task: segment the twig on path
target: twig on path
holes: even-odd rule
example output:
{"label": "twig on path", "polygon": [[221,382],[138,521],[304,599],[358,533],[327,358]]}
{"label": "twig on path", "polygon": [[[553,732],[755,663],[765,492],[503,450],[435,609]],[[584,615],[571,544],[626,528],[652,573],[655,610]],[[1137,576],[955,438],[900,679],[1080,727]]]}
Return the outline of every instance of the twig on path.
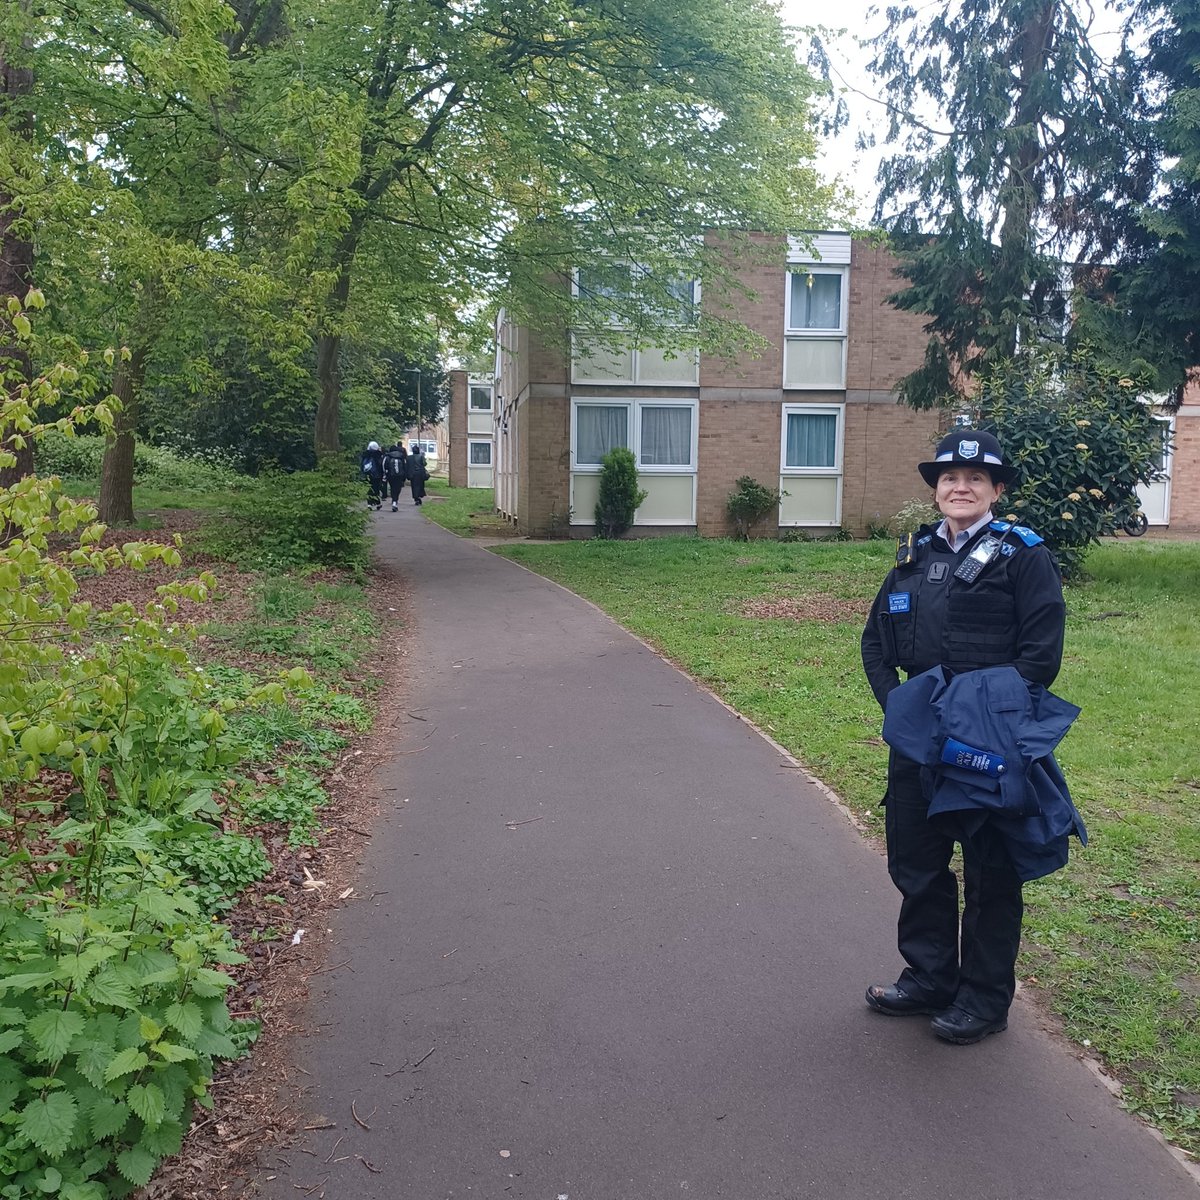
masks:
{"label": "twig on path", "polygon": [[376,1167],[361,1155],[356,1156],[369,1171],[376,1174],[381,1174],[382,1170]]}
{"label": "twig on path", "polygon": [[421,1065],[433,1054],[436,1049],[436,1044],[420,1059],[413,1065],[414,1070]]}
{"label": "twig on path", "polygon": [[332,1159],[338,1148],[345,1139],[343,1134],[339,1138],[331,1150],[327,1158],[323,1160],[325,1163],[329,1163]]}
{"label": "twig on path", "polygon": [[422,717],[410,711],[406,711],[406,715],[416,720],[427,721],[427,718]]}
{"label": "twig on path", "polygon": [[[358,1116],[355,1105],[355,1101],[352,1099],[352,1116],[356,1123],[365,1130],[370,1131],[370,1126],[362,1119]],[[371,1111],[373,1112],[368,1116],[373,1116],[377,1108]]]}
{"label": "twig on path", "polygon": [[347,831],[362,837],[369,838],[373,837],[372,833],[350,826],[343,826]]}
{"label": "twig on path", "polygon": [[458,952],[458,948],[456,948],[442,955],[443,959],[447,958]]}
{"label": "twig on path", "polygon": [[544,815],[529,819],[518,821],[515,820],[506,822],[506,827],[512,829],[525,824],[532,823],[544,819]]}
{"label": "twig on path", "polygon": [[303,1126],[306,1131],[322,1130],[329,1129],[336,1127],[336,1123],[331,1121],[328,1122]]}
{"label": "twig on path", "polygon": [[315,970],[311,973],[316,974],[338,969],[349,964],[352,960],[348,959],[331,966],[322,967]]}

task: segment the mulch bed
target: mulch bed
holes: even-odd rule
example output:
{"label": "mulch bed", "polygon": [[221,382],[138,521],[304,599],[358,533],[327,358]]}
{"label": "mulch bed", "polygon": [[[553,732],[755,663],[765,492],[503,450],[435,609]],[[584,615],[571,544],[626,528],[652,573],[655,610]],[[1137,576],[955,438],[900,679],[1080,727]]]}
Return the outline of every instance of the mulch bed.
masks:
{"label": "mulch bed", "polygon": [[[404,649],[372,657],[372,672],[383,677],[373,705],[376,721],[371,732],[354,735],[321,781],[330,799],[319,811],[320,846],[289,848],[285,831],[271,825],[246,831],[262,837],[273,866],[271,874],[243,893],[234,907],[222,916],[249,961],[226,969],[235,981],[227,997],[234,1016],[259,1018],[263,1029],[249,1055],[235,1062],[219,1063],[211,1086],[212,1110],[197,1109],[180,1154],[163,1162],[153,1180],[137,1194],[141,1200],[199,1200],[242,1195],[266,1147],[287,1145],[300,1131],[304,1078],[291,1063],[292,1041],[302,1027],[310,980],[326,968],[328,912],[359,899],[355,877],[379,807],[368,781],[372,770],[392,754],[395,724],[403,715]],[[124,600],[139,609],[154,598],[159,585],[211,570],[219,586],[208,605],[181,602],[180,621],[235,623],[254,614],[253,575],[189,550],[179,570],[158,564],[141,571],[120,570],[83,578],[79,596],[102,610]],[[366,592],[380,624],[383,644],[399,644],[407,598],[404,582],[377,564],[372,577],[385,585]],[[191,534],[198,523],[197,513],[169,510],[157,514],[163,526],[152,530],[109,530],[104,541],[117,544],[135,540],[169,542],[175,533]],[[280,663],[200,635],[196,651],[200,656],[261,673]],[[336,583],[337,572],[318,573]],[[305,930],[299,942],[293,942],[296,930]]]}

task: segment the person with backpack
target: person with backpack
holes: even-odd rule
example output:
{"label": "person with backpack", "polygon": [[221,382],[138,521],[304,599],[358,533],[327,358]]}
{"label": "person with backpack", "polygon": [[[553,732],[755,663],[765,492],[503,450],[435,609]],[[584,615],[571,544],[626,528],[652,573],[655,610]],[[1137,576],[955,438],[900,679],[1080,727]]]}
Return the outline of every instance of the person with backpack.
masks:
{"label": "person with backpack", "polygon": [[414,443],[407,460],[407,475],[415,506],[421,506],[425,493],[425,483],[431,477],[426,467],[426,460],[419,443]]}
{"label": "person with backpack", "polygon": [[398,499],[407,475],[407,454],[402,444],[396,442],[384,453],[384,473],[387,486],[390,490],[391,502],[391,511],[398,511]]}
{"label": "person with backpack", "polygon": [[371,440],[362,454],[360,466],[361,472],[367,483],[367,508],[381,509],[384,492],[384,457],[378,442]]}

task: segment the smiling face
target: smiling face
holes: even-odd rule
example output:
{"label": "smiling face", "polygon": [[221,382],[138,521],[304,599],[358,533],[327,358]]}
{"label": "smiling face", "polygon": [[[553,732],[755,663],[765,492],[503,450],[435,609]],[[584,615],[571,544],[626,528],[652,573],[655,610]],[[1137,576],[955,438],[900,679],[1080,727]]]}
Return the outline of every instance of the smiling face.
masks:
{"label": "smiling face", "polygon": [[952,466],[939,473],[935,498],[937,507],[947,519],[951,532],[956,534],[968,528],[992,510],[1004,490],[1004,485],[994,483],[991,475],[985,468],[969,466]]}

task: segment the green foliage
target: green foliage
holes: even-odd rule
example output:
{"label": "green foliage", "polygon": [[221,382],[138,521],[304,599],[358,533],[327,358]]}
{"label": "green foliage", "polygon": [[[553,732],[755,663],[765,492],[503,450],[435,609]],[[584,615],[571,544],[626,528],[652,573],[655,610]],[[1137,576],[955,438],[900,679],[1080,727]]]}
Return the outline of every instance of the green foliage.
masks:
{"label": "green foliage", "polygon": [[594,510],[595,536],[599,538],[619,538],[633,525],[636,511],[648,494],[638,486],[636,463],[632,451],[624,447],[616,447],[603,456],[598,499]]}
{"label": "green foliage", "polygon": [[364,492],[342,462],[327,460],[315,471],[265,475],[231,499],[230,512],[205,530],[204,541],[214,552],[248,569],[265,566],[277,568],[314,564],[359,569],[366,565],[370,549],[366,533],[369,515],[363,506]]}
{"label": "green foliage", "polygon": [[[75,573],[181,564],[177,548],[140,542],[102,548],[93,507],[64,497],[58,479],[28,476],[0,490],[0,515],[8,527],[0,558],[0,844],[0,1194],[14,1199],[55,1193],[69,1200],[106,1200],[146,1183],[161,1157],[178,1152],[194,1104],[206,1104],[215,1060],[238,1055],[255,1033],[253,1024],[234,1025],[224,999],[231,980],[222,968],[242,961],[224,928],[206,913],[266,868],[260,845],[252,839],[221,833],[221,797],[245,753],[227,726],[238,707],[284,700],[283,683],[243,686],[236,698],[190,660],[188,631],[176,624],[179,597],[203,601],[215,583],[211,576],[162,586],[141,610],[126,602],[102,612],[79,598]],[[49,432],[41,411],[64,411],[70,389],[88,390],[82,355],[76,365],[58,364],[29,381],[5,371],[6,400],[0,410],[0,468],[12,466],[16,451]],[[109,427],[111,412],[101,404],[77,407],[52,425],[67,438],[85,421]],[[294,690],[306,684],[307,673],[293,669],[283,680]],[[32,322],[14,324],[32,341]]]}
{"label": "green foliage", "polygon": [[1136,382],[1097,365],[1091,357],[1081,353],[1063,361],[1059,356],[1026,354],[1018,363],[997,366],[984,377],[978,400],[982,428],[994,433],[1021,474],[999,504],[1000,515],[1011,515],[1044,537],[1068,578],[1078,577],[1088,548],[1104,534],[1110,533],[1138,508],[1137,485],[1160,477],[1164,425],[1154,419],[1151,408],[1139,400]]}
{"label": "green foliage", "polygon": [[881,165],[875,219],[895,237],[907,286],[893,298],[898,307],[928,317],[925,328],[932,336],[923,364],[897,385],[902,399],[916,409],[950,403],[968,376],[1046,340],[1062,342],[1066,320],[1063,292],[1064,265],[1108,263],[1123,212],[1132,212],[1153,193],[1154,159],[1135,115],[1136,60],[1126,46],[1105,60],[1088,39],[1091,7],[1077,1],[1024,4],[983,0],[972,4],[901,7],[874,42],[870,69],[884,88],[890,118],[886,139],[895,149]]}
{"label": "green foliage", "polygon": [[735,482],[735,489],[727,499],[727,511],[735,523],[738,538],[744,541],[749,540],[751,528],[769,513],[777,509],[785,492],[767,487],[749,476],[741,476]]}
{"label": "green foliage", "polygon": [[[134,478],[140,484],[157,489],[223,492],[239,486],[243,478],[218,456],[185,457],[166,447],[139,443],[134,450]],[[37,466],[40,473],[90,481],[98,481],[105,448],[104,437],[83,435],[70,437],[56,432],[50,432],[39,441]]]}
{"label": "green foliage", "polygon": [[901,537],[914,532],[923,525],[941,521],[941,513],[928,501],[913,499],[905,503],[889,521],[883,531],[883,536]]}
{"label": "green foliage", "polygon": [[288,844],[292,846],[316,844],[317,810],[328,802],[327,794],[316,778],[306,771],[291,766],[278,773],[279,782],[275,785],[251,792],[240,799],[240,805],[243,816],[250,823],[277,822],[289,826]]}

